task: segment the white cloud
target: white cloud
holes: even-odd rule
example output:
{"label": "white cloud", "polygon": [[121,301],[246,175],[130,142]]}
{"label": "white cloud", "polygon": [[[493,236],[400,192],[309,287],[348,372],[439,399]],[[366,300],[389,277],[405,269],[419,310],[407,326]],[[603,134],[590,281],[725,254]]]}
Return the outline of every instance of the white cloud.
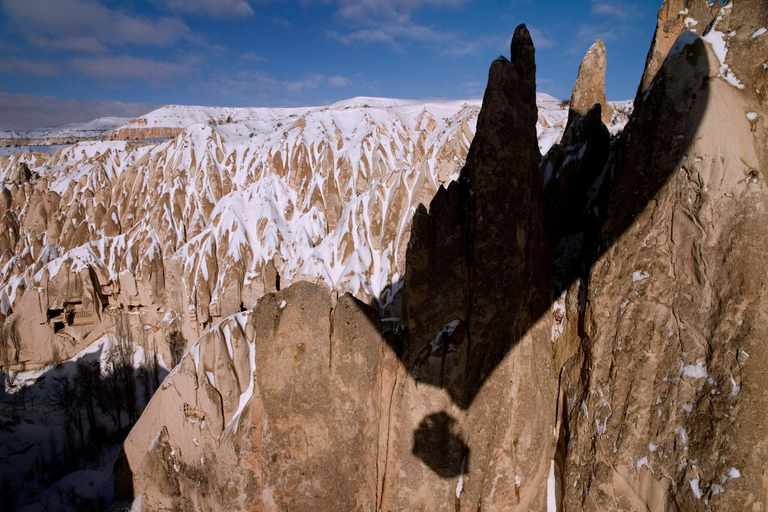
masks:
{"label": "white cloud", "polygon": [[26,38],[27,42],[42,49],[81,53],[93,53],[91,54],[105,53],[107,50],[106,46],[100,42],[98,38],[89,36],[71,36],[60,38],[52,38],[32,33],[27,33]]}
{"label": "white cloud", "polygon": [[329,31],[327,35],[349,45],[357,43],[384,44],[396,50],[402,50],[403,43],[416,42],[431,44],[436,51],[445,54],[452,54],[437,47],[451,40],[454,48],[462,47],[462,43],[455,34],[417,23],[411,19],[413,11],[424,6],[441,7],[456,7],[465,3],[465,0],[337,0],[336,16],[341,22],[355,28],[348,32]]}
{"label": "white cloud", "polygon": [[246,61],[255,63],[262,62],[266,60],[267,59],[253,52],[246,52],[242,54],[241,58]]}
{"label": "white cloud", "polygon": [[270,18],[270,20],[271,24],[278,27],[287,28],[292,28],[293,24],[289,21],[281,18]]}
{"label": "white cloud", "polygon": [[147,102],[141,103],[128,103],[117,101],[104,101],[100,100],[82,101],[45,96],[24,94],[8,94],[0,91],[0,129],[11,130],[57,126],[77,122],[86,122],[103,116],[137,117],[156,108],[153,104]]}
{"label": "white cloud", "polygon": [[548,36],[541,30],[535,27],[528,27],[530,33],[534,44],[535,48],[540,49],[552,48],[557,45],[557,41],[553,38]]}
{"label": "white cloud", "polygon": [[226,45],[220,44],[213,44],[207,47],[211,54],[214,55],[222,55],[228,52],[229,50]]}
{"label": "white cloud", "polygon": [[454,57],[463,57],[480,54],[479,53],[481,46],[480,42],[467,42],[457,45],[447,45],[441,48],[439,52],[443,55]]}
{"label": "white cloud", "polygon": [[269,74],[251,70],[242,70],[233,75],[226,73],[208,74],[202,82],[191,82],[189,92],[195,95],[217,95],[235,100],[241,105],[262,106],[269,103],[274,93],[280,89],[281,82]]}
{"label": "white cloud", "polygon": [[397,18],[405,15],[409,16],[412,11],[425,6],[442,7],[456,7],[465,3],[465,0],[338,0],[338,14],[344,18],[356,21],[370,21],[371,19],[392,18]]}
{"label": "white cloud", "polygon": [[576,38],[579,43],[573,46],[566,52],[577,55],[586,50],[579,45],[587,45],[587,48],[598,39],[602,39],[606,42],[620,40],[635,35],[639,32],[637,28],[629,25],[609,22],[593,24],[587,23],[577,25]]}
{"label": "white cloud", "polygon": [[301,94],[304,90],[315,89],[321,85],[324,82],[325,78],[322,74],[315,74],[310,75],[303,80],[290,82],[284,84],[287,91],[293,94]]}
{"label": "white cloud", "polygon": [[362,29],[343,35],[335,31],[330,31],[326,33],[331,38],[336,39],[348,45],[358,42],[369,43],[382,43],[399,48],[399,47],[395,42],[393,36],[380,29]]}
{"label": "white cloud", "polygon": [[464,89],[466,96],[472,98],[481,98],[485,89],[486,84],[482,82],[470,80],[461,84]]}
{"label": "white cloud", "polygon": [[[300,105],[293,99],[305,92],[327,86],[342,88],[350,85],[354,82],[349,78],[337,75],[329,77],[316,73],[310,74],[299,80],[287,80],[279,79],[270,74],[252,70],[242,70],[232,76],[222,73],[207,77],[204,82],[190,87],[190,91],[194,94],[212,93],[236,100],[241,104],[256,105]],[[356,80],[357,87],[365,87],[365,81]],[[277,99],[285,92],[291,97]]]}
{"label": "white cloud", "polygon": [[338,88],[342,88],[351,85],[351,80],[347,78],[340,76],[334,76],[329,78],[328,79],[328,83],[332,86]]}
{"label": "white cloud", "polygon": [[131,45],[166,46],[185,39],[192,39],[192,33],[188,26],[179,18],[159,17],[154,19],[128,14],[122,11],[111,9],[94,0],[0,0],[0,4],[8,19],[23,35],[31,44],[48,49],[95,53],[104,51],[108,46]]}
{"label": "white cloud", "polygon": [[254,11],[250,4],[244,0],[167,0],[161,4],[174,13],[204,15],[220,18],[249,17],[253,15]]}
{"label": "white cloud", "polygon": [[591,16],[606,17],[611,17],[620,20],[627,20],[639,13],[638,7],[633,4],[621,1],[611,0],[592,0],[592,5],[590,11]]}
{"label": "white cloud", "polygon": [[84,58],[75,58],[70,61],[72,68],[82,74],[101,80],[142,80],[150,84],[157,84],[181,77],[189,76],[193,67],[186,63],[158,61],[125,55],[119,56],[100,56]]}
{"label": "white cloud", "polygon": [[[448,55],[455,55],[452,50],[460,49],[467,44],[454,34],[438,30],[431,27],[416,24],[406,19],[399,19],[394,21],[380,23],[375,26],[358,29],[346,34],[341,34],[337,32],[328,32],[329,37],[336,39],[348,45],[352,45],[356,43],[377,44],[384,44],[396,50],[403,50],[403,43],[414,42],[424,43],[440,53]],[[452,49],[446,49],[445,45],[450,42]]]}
{"label": "white cloud", "polygon": [[11,57],[0,58],[0,73],[19,75],[29,75],[45,77],[51,77],[59,75],[61,71],[60,67],[57,63],[49,61],[42,61]]}

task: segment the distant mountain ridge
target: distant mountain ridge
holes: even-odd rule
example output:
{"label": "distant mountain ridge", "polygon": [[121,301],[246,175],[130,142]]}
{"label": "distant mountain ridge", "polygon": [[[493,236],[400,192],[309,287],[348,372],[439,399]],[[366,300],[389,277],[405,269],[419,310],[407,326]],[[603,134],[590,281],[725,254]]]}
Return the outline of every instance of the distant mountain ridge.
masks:
{"label": "distant mountain ridge", "polygon": [[[417,100],[371,97],[355,97],[325,106],[309,107],[230,107],[167,105],[135,118],[123,117],[101,117],[85,123],[73,123],[58,127],[48,127],[23,130],[0,130],[0,146],[42,146],[70,144],[88,140],[156,140],[173,138],[191,125],[199,123],[208,124],[261,120],[293,114],[328,108],[340,109],[345,108],[379,107],[384,108],[431,103],[438,104],[448,104],[458,101],[480,105],[481,100]],[[555,123],[559,120],[548,118],[547,111],[558,110],[556,105],[564,102],[547,94],[537,93],[537,99],[542,108],[543,118]],[[620,112],[611,123],[620,128],[626,121],[625,112]],[[632,102],[622,101],[607,103],[623,106]]]}
{"label": "distant mountain ridge", "polygon": [[58,127],[49,127],[36,129],[0,131],[0,145],[8,145],[22,141],[29,146],[33,140],[40,143],[55,144],[59,142],[51,142],[68,140],[74,142],[87,139],[104,137],[114,130],[131,121],[132,118],[124,117],[101,117],[85,123],[73,123]]}

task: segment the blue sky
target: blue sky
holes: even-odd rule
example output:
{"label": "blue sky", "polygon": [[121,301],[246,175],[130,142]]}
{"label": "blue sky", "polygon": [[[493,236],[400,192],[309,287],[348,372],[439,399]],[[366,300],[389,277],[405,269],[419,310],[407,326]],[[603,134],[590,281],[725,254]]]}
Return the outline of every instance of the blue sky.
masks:
{"label": "blue sky", "polygon": [[597,37],[605,40],[608,54],[607,92],[609,99],[633,99],[653,33],[660,0],[484,0],[0,0],[0,129],[16,129],[86,121],[101,115],[136,116],[163,104],[242,106],[293,106],[318,105],[360,95],[408,98],[481,98],[491,61],[500,54],[507,55],[510,36],[519,22],[529,25],[537,48],[538,90],[562,98],[569,97],[581,58]]}

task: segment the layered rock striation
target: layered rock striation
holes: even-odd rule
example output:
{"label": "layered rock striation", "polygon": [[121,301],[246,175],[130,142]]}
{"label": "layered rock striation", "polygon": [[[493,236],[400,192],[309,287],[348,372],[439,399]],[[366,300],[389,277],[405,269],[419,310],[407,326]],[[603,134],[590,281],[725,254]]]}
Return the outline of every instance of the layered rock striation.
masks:
{"label": "layered rock striation", "polygon": [[[324,288],[300,282],[262,297],[253,312],[233,315],[197,341],[130,435],[125,448],[136,492],[147,507],[193,506],[214,510],[219,502],[240,510],[306,510],[317,507],[350,510],[756,510],[765,508],[764,396],[766,285],[762,270],[766,253],[766,132],[765,68],[767,11],[762,1],[707,7],[686,3],[707,30],[682,32],[663,50],[678,18],[677,2],[665,2],[645,72],[652,75],[635,100],[633,118],[617,139],[610,137],[600,100],[572,119],[560,143],[542,157],[536,140],[535,53],[526,27],[517,27],[509,57],[493,62],[475,136],[459,179],[439,188],[428,208],[417,207],[406,252],[399,321],[386,319],[348,294],[337,301]],[[595,74],[589,54],[580,73]]]}

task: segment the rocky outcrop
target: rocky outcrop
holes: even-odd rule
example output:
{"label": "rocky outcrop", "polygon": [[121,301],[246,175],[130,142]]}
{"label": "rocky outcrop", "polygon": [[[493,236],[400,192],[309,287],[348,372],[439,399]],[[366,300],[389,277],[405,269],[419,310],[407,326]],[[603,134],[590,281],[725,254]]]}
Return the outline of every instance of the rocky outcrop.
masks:
{"label": "rocky outcrop", "polygon": [[[263,297],[252,314],[231,317],[197,342],[131,434],[126,449],[137,493],[152,507],[191,503],[206,510],[214,499],[234,509],[273,510],[319,508],[379,510],[722,510],[763,509],[765,460],[763,372],[768,356],[763,345],[768,307],[762,268],[768,245],[764,232],[766,206],[763,74],[749,72],[758,60],[747,55],[724,62],[710,41],[714,30],[730,28],[727,49],[747,44],[753,33],[736,7],[719,11],[704,37],[683,34],[673,46],[646,91],[639,92],[632,121],[615,140],[603,122],[599,103],[573,120],[560,143],[542,160],[536,144],[535,61],[526,27],[516,29],[510,58],[493,62],[477,130],[459,180],[439,188],[429,207],[416,209],[407,251],[400,323],[381,337],[376,314],[347,295],[335,305],[324,289],[300,283]],[[207,433],[182,430],[204,419]],[[745,1],[745,12],[763,12]]]}
{"label": "rocky outcrop", "polygon": [[604,124],[609,125],[612,119],[612,111],[606,100],[605,85],[605,75],[607,64],[606,49],[602,40],[597,40],[588,50],[580,65],[577,79],[573,88],[569,106],[568,125],[572,124],[577,117],[585,115],[595,104],[599,104],[601,108],[601,117]]}
{"label": "rocky outcrop", "polygon": [[183,132],[185,128],[161,127],[138,128],[130,127],[122,127],[112,131],[107,138],[109,140],[165,140],[174,138]]}
{"label": "rocky outcrop", "polygon": [[[768,20],[762,2],[743,2],[718,11],[703,38],[682,35],[644,93],[636,99],[634,116],[606,167],[606,178],[613,176],[598,202],[602,220],[595,233],[596,258],[583,278],[588,285],[582,293],[581,305],[566,317],[563,336],[581,341],[576,364],[566,368],[563,401],[565,443],[565,507],[571,509],[731,510],[760,509],[765,506],[762,476],[766,470],[762,452],[765,441],[753,426],[766,420],[754,412],[764,410],[762,393],[748,384],[761,386],[765,364],[760,323],[766,309],[763,279],[755,273],[768,248],[763,229],[766,194],[761,178],[764,166],[765,131],[753,131],[746,113],[766,116],[759,83],[749,81],[750,73],[734,71],[712,40],[721,40],[715,31],[727,31],[728,56]],[[755,63],[757,57],[746,50],[734,59]],[[577,294],[569,294],[565,303],[579,304]],[[667,2],[662,9],[672,9],[674,2]]]}
{"label": "rocky outcrop", "polygon": [[663,2],[657,14],[657,25],[647,57],[644,72],[639,86],[638,95],[645,92],[652,83],[670,51],[680,35],[687,31],[702,35],[715,15],[721,8],[723,4],[719,1],[711,2],[707,0],[668,0]]}
{"label": "rocky outcrop", "polygon": [[253,311],[225,320],[196,343],[180,365],[170,374],[125,442],[126,457],[134,476],[134,486],[146,510],[172,509],[221,510],[374,510],[381,499],[381,472],[386,461],[387,410],[378,407],[391,397],[394,358],[382,352],[379,312],[346,294],[333,307],[328,289],[308,283],[297,283],[284,290],[261,297]]}
{"label": "rocky outcrop", "polygon": [[44,146],[66,144],[73,144],[79,142],[95,140],[104,140],[111,131],[131,120],[128,118],[107,117],[98,118],[86,123],[76,123],[54,128],[44,128],[28,130],[10,131],[0,130],[0,147],[19,146]]}
{"label": "rocky outcrop", "polygon": [[39,176],[36,172],[31,171],[29,167],[26,162],[19,162],[16,167],[15,172],[11,174],[11,181],[20,184],[27,183],[34,180],[38,180]]}
{"label": "rocky outcrop", "polygon": [[[498,59],[492,64],[477,131],[461,180],[438,192],[428,212],[415,219],[404,290],[403,315],[406,332],[400,359],[417,383],[424,383],[403,396],[396,412],[400,424],[414,428],[413,444],[422,464],[399,462],[400,487],[409,490],[397,509],[409,508],[418,494],[415,482],[428,482],[427,508],[436,510],[517,507],[523,510],[545,508],[547,501],[547,483],[555,444],[550,433],[554,425],[556,385],[555,355],[549,342],[551,319],[548,313],[551,291],[551,248],[544,234],[543,203],[538,172],[541,156],[535,143],[535,54],[527,29],[522,25],[515,31],[510,60]],[[536,416],[524,412],[536,408]]]}
{"label": "rocky outcrop", "polygon": [[[595,104],[585,115],[575,118],[568,127],[560,144],[554,145],[541,162],[540,166],[544,191],[545,206],[544,211],[550,242],[556,246],[564,240],[570,241],[573,236],[577,236],[597,213],[592,209],[597,189],[593,190],[593,186],[600,176],[610,155],[611,137],[608,129],[602,122],[600,104]],[[556,269],[562,268],[556,264]]]}
{"label": "rocky outcrop", "polygon": [[[50,155],[16,155],[0,158],[0,172],[9,184],[3,189],[5,222],[10,228],[0,236],[0,320],[20,320],[23,325],[21,368],[34,368],[50,361],[52,352],[68,358],[111,330],[114,308],[135,312],[152,343],[162,348],[164,361],[169,361],[168,338],[177,331],[192,340],[221,319],[252,306],[261,295],[302,278],[321,280],[340,292],[349,291],[361,298],[378,297],[386,284],[403,271],[410,218],[415,205],[433,195],[438,186],[456,175],[473,135],[478,105],[461,102],[430,106],[389,100],[381,107],[346,107],[288,110],[248,109],[260,132],[243,123],[192,125],[174,140],[163,144],[139,144],[119,141],[77,144]],[[16,180],[19,167],[42,176],[31,183]]]}
{"label": "rocky outcrop", "polygon": [[[149,508],[168,507],[188,499],[202,509],[214,507],[209,499],[236,509],[269,510],[327,508],[350,510],[449,510],[510,505],[526,510],[545,507],[556,441],[552,438],[557,406],[557,361],[550,342],[551,249],[545,236],[541,190],[526,184],[539,182],[539,153],[536,137],[535,64],[530,34],[523,25],[516,30],[510,58],[497,60],[491,68],[484,106],[463,178],[438,192],[429,211],[417,211],[407,255],[402,318],[406,331],[389,332],[382,340],[376,315],[345,295],[333,309],[326,291],[300,282],[258,301],[251,325],[238,319],[245,327],[230,348],[217,350],[224,363],[206,363],[214,345],[224,346],[221,333],[233,331],[231,319],[197,342],[155,398],[127,441],[126,451],[134,476],[135,488]],[[238,368],[238,348],[251,344],[252,380],[246,370],[233,370],[237,376],[215,373],[214,368]],[[186,433],[182,402],[187,403],[206,432]],[[501,219],[515,219],[512,238]],[[181,456],[197,469],[184,471]],[[230,484],[214,479],[234,474]],[[539,415],[525,414],[536,407]]]}
{"label": "rocky outcrop", "polygon": [[[168,339],[179,334],[192,341],[223,318],[250,308],[261,295],[302,279],[321,281],[338,293],[350,292],[359,298],[398,308],[411,217],[419,204],[427,202],[441,185],[457,177],[473,137],[480,102],[419,103],[410,101],[358,98],[327,107],[303,109],[238,109],[168,106],[126,124],[126,128],[183,130],[174,140],[163,143],[113,141],[83,142],[62,149],[53,155],[20,154],[0,158],[0,175],[8,184],[3,191],[3,223],[11,228],[0,234],[0,321],[21,321],[23,352],[17,369],[38,367],[50,361],[53,353],[67,359],[113,329],[112,318],[116,310],[131,311],[140,322],[149,342],[161,348],[163,359],[169,362]],[[540,94],[537,130],[540,143],[548,147],[561,135],[566,113],[555,99]],[[14,180],[20,165],[41,177],[28,183]]]}
{"label": "rocky outcrop", "polygon": [[[122,152],[89,157],[100,174],[62,190],[45,178],[3,189],[3,269],[37,265],[33,280],[21,280],[14,290],[29,290],[4,302],[10,322],[35,303],[51,317],[38,328],[61,327],[77,343],[87,343],[120,305],[139,311],[135,326],[177,324],[188,333],[202,332],[163,384],[128,437],[115,479],[122,496],[132,491],[143,509],[258,510],[764,510],[768,400],[764,395],[768,301],[764,262],[768,249],[766,74],[768,7],[759,0],[734,5],[684,4],[707,29],[681,32],[664,52],[680,2],[665,1],[645,73],[653,77],[637,94],[631,122],[614,138],[605,124],[600,100],[572,119],[561,141],[542,159],[537,134],[534,49],[526,26],[516,28],[509,57],[493,61],[474,139],[457,180],[453,171],[465,139],[441,126],[428,109],[407,124],[383,125],[375,112],[365,109],[363,126],[394,135],[372,150],[375,138],[363,135],[351,157],[344,131],[307,146],[298,135],[320,127],[308,112],[290,123],[264,159],[252,157],[252,146],[232,143],[251,138],[238,123],[197,126],[163,145],[134,153],[128,166]],[[386,171],[394,154],[404,151],[421,166],[417,171]],[[69,241],[99,228],[115,234],[71,248]],[[57,242],[19,236],[33,224],[46,227]],[[180,186],[154,196],[148,183],[195,183],[193,192]],[[27,208],[40,189],[49,193],[39,207]],[[49,251],[43,264],[27,254]]]}

